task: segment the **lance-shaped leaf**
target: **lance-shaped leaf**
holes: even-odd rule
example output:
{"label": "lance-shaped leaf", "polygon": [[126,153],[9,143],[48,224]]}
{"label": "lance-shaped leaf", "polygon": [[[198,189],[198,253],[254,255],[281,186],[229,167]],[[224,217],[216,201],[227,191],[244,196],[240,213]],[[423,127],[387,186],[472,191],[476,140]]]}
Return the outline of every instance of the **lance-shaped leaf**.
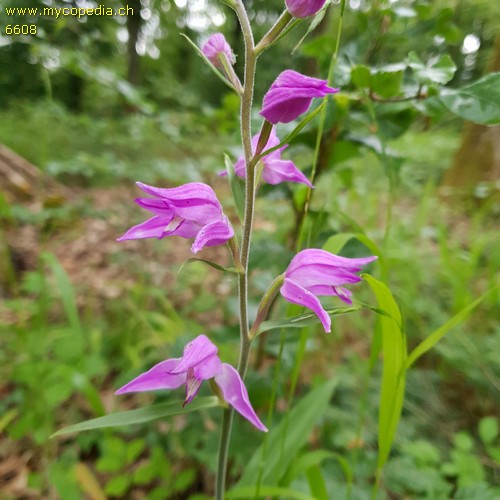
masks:
{"label": "lance-shaped leaf", "polygon": [[219,271],[226,272],[224,273],[241,274],[236,268],[227,268],[207,259],[195,258],[189,258],[182,264],[177,273],[181,273],[188,264],[195,262],[201,262]]}
{"label": "lance-shaped leaf", "polygon": [[66,434],[104,428],[116,427],[128,425],[139,424],[155,420],[165,417],[188,413],[198,410],[221,406],[219,399],[214,396],[195,399],[190,405],[183,407],[183,401],[178,401],[160,404],[128,411],[120,412],[89,420],[61,429],[50,437],[54,437]]}
{"label": "lance-shaped leaf", "polygon": [[406,369],[410,368],[419,358],[437,344],[444,336],[449,331],[457,326],[464,321],[471,312],[491,293],[499,288],[498,286],[491,289],[474,301],[465,307],[422,341],[419,345],[415,347],[406,360]]}
{"label": "lance-shaped leaf", "polygon": [[[320,323],[320,321],[315,313],[306,313],[294,317],[275,320],[266,321],[261,324],[256,335],[259,335],[265,332],[272,330],[284,328],[303,328],[303,327]],[[361,305],[354,305],[352,306],[340,307],[326,310],[326,313],[331,316],[345,314],[357,311],[363,308]]]}
{"label": "lance-shaped leaf", "polygon": [[401,312],[389,289],[385,284],[364,273],[361,277],[368,282],[374,293],[381,308],[387,312],[388,316],[381,316],[383,365],[382,382],[379,412],[379,426],[378,437],[379,451],[377,467],[380,472],[387,461],[392,445],[400,418],[404,399],[406,364],[407,353],[406,348],[406,339],[401,326]]}

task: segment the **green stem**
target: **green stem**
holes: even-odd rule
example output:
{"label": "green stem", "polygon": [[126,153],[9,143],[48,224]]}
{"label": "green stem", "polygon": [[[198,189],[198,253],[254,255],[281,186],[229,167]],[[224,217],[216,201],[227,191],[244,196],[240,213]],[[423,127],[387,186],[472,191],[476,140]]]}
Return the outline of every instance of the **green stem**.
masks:
{"label": "green stem", "polygon": [[[248,265],[254,212],[255,190],[255,163],[252,163],[251,126],[251,114],[257,58],[252,30],[245,7],[242,0],[235,0],[233,7],[240,23],[245,45],[245,70],[240,109],[241,133],[247,172],[245,195],[245,212],[243,226],[243,233],[240,257],[242,272],[239,276],[238,287],[240,322],[240,352],[238,368],[241,378],[245,376],[248,364],[250,349],[250,343],[248,317]],[[219,450],[218,470],[216,481],[216,500],[224,500],[228,452],[231,433],[234,410],[231,408],[224,411]]]}
{"label": "green stem", "polygon": [[276,41],[279,36],[288,25],[293,18],[293,17],[288,10],[285,10],[278,19],[274,26],[273,26],[257,45],[255,49],[255,52],[258,56],[272,44]]}
{"label": "green stem", "polygon": [[[310,183],[314,184],[316,178],[319,155],[326,119],[327,111],[327,106],[324,106],[321,112],[316,141]],[[340,15],[335,47],[330,63],[327,81],[329,86],[332,84],[335,67],[337,62],[340,44],[346,0],[341,0]],[[301,249],[303,244],[305,223],[312,198],[313,188],[308,188],[302,216],[298,233],[297,250]],[[327,96],[324,101],[327,102],[330,96]]]}

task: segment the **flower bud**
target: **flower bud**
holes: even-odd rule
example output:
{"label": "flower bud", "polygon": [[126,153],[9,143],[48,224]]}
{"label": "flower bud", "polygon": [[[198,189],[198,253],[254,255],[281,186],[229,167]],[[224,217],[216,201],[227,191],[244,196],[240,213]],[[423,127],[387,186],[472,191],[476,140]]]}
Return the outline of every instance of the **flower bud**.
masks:
{"label": "flower bud", "polygon": [[210,36],[206,43],[202,47],[202,52],[210,61],[213,65],[220,69],[224,69],[223,64],[220,58],[225,56],[230,65],[236,62],[235,56],[230,46],[227,42],[223,34],[218,33]]}
{"label": "flower bud", "polygon": [[303,18],[311,16],[315,14],[321,10],[324,5],[326,0],[285,0],[286,5],[288,10],[294,17],[299,18]]}

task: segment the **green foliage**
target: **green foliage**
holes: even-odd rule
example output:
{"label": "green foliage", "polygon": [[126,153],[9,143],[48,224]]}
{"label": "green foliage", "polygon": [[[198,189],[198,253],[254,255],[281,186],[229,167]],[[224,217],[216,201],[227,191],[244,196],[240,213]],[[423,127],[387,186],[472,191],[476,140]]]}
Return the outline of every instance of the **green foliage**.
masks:
{"label": "green foliage", "polygon": [[337,383],[337,379],[332,379],[313,390],[306,396],[284,417],[282,421],[271,430],[266,438],[268,442],[257,449],[254,453],[252,458],[245,468],[244,473],[236,488],[250,487],[261,481],[264,486],[278,486],[284,476],[291,461],[295,455],[305,444],[314,426],[323,415],[327,408],[330,399]]}
{"label": "green foliage", "polygon": [[486,125],[500,125],[500,73],[492,73],[471,84],[458,89],[444,89],[441,93],[440,100],[449,110],[463,118],[470,121]]}

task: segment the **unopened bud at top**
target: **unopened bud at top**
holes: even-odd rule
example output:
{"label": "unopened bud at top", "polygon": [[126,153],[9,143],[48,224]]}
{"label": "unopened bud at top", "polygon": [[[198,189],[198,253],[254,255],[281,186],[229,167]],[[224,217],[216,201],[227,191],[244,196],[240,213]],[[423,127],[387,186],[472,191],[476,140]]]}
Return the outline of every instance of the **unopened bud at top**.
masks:
{"label": "unopened bud at top", "polygon": [[225,56],[227,60],[232,66],[236,61],[235,56],[230,46],[227,42],[223,34],[218,33],[210,36],[206,43],[202,47],[202,52],[210,61],[213,65],[220,69],[223,69],[223,65],[221,61],[221,56]]}
{"label": "unopened bud at top", "polygon": [[324,5],[326,0],[285,0],[286,5],[288,10],[294,17],[299,18],[303,18],[311,16],[315,14],[321,10]]}

